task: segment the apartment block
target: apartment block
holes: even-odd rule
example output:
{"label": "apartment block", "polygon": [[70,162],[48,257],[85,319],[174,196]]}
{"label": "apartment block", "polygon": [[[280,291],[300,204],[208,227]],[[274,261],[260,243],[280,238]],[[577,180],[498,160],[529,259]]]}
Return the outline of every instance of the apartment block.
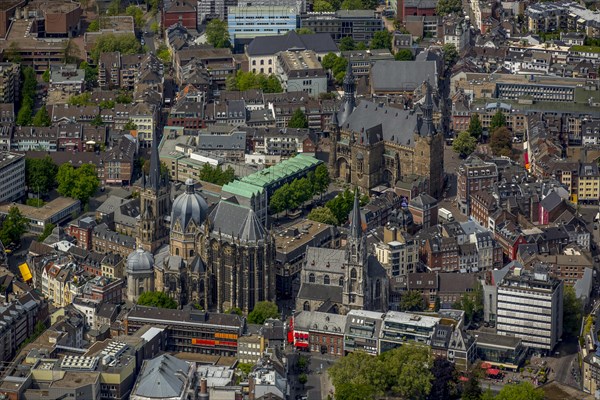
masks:
{"label": "apartment block", "polygon": [[25,158],[23,154],[7,152],[0,152],[0,203],[12,202],[19,199],[25,195]]}
{"label": "apartment block", "polygon": [[540,264],[534,266],[533,271],[528,271],[519,267],[515,267],[506,275],[497,288],[497,333],[501,335],[518,337],[522,339],[524,345],[536,351],[546,354],[550,353],[562,337],[563,321],[563,282],[550,276],[547,266]]}
{"label": "apartment block", "polygon": [[274,6],[252,6],[246,7],[240,6],[238,7],[229,7],[228,26],[231,43],[236,49],[243,50],[243,46],[250,43],[252,39],[261,36],[283,35],[299,27],[298,9],[296,7]]}
{"label": "apartment block", "polygon": [[20,96],[20,65],[16,63],[2,62],[0,65],[0,103],[12,103],[17,102]]}

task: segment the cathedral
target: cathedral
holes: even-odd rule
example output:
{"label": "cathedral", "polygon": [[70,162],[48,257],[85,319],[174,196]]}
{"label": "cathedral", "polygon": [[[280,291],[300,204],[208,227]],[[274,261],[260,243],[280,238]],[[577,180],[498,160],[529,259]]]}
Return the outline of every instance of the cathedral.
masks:
{"label": "cathedral", "polygon": [[389,284],[386,272],[375,256],[369,254],[367,250],[366,224],[361,216],[358,195],[358,190],[355,196],[353,209],[350,217],[351,222],[346,249],[337,249],[309,247],[306,252],[305,261],[301,274],[301,281],[296,303],[296,310],[317,311],[344,314],[351,310],[365,310],[386,312],[388,308],[388,292]]}
{"label": "cathedral", "polygon": [[411,109],[392,107],[366,100],[357,103],[355,97],[355,79],[349,64],[344,81],[344,96],[339,111],[332,115],[331,132],[331,148],[329,158],[329,167],[331,175],[353,185],[360,187],[363,192],[383,184],[393,187],[399,182],[413,182],[422,180],[430,195],[439,199],[443,190],[443,166],[444,142],[443,135],[437,132],[433,116],[433,91],[429,82],[424,82],[425,93],[422,99]]}
{"label": "cathedral", "polygon": [[140,194],[141,202],[141,214],[138,224],[137,249],[128,256],[126,269],[128,286],[128,299],[135,302],[144,291],[163,291],[181,305],[194,304],[206,310],[225,311],[232,308],[238,308],[247,313],[251,311],[258,301],[275,301],[275,238],[265,228],[252,210],[229,201],[221,200],[211,208],[200,194],[196,192],[194,182],[189,178],[185,183],[185,192],[170,202],[170,185],[167,178],[161,174],[157,147],[152,147],[150,174],[143,178],[143,186]]}

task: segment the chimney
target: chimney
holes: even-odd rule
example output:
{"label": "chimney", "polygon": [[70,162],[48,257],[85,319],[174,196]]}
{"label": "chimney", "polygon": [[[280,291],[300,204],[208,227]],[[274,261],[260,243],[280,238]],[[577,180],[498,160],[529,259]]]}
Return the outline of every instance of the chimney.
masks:
{"label": "chimney", "polygon": [[206,378],[201,378],[200,381],[200,387],[199,400],[208,400],[209,398],[208,392],[207,389],[207,382]]}

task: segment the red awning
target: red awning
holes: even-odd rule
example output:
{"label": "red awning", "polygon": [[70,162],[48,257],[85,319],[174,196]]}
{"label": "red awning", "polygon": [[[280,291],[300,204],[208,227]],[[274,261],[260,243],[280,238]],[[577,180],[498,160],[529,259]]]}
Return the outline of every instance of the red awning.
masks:
{"label": "red awning", "polygon": [[501,374],[501,371],[499,369],[491,368],[486,371],[488,375],[497,375]]}
{"label": "red awning", "polygon": [[469,381],[469,378],[465,376],[460,376],[458,379],[460,380],[458,381],[467,382]]}
{"label": "red awning", "polygon": [[484,369],[488,369],[492,367],[492,365],[491,364],[487,362],[483,362],[482,364],[481,362],[481,368]]}
{"label": "red awning", "polygon": [[307,348],[309,347],[309,344],[306,342],[296,342],[295,345],[296,347]]}

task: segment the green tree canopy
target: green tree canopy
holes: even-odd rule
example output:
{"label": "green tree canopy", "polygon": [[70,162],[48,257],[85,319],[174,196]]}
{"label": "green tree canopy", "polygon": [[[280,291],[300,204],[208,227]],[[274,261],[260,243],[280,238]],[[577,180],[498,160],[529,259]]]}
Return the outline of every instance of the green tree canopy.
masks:
{"label": "green tree canopy", "polygon": [[95,127],[98,127],[103,125],[104,123],[100,114],[97,114],[91,122],[91,125]]}
{"label": "green tree canopy", "polygon": [[428,400],[445,400],[456,399],[458,390],[455,384],[457,380],[457,372],[454,363],[443,357],[437,357],[433,362],[431,369],[431,372],[433,376],[431,391],[428,396]]}
{"label": "green tree canopy", "polygon": [[253,310],[249,313],[248,318],[248,322],[254,324],[262,325],[267,319],[274,318],[279,318],[279,313],[277,305],[275,303],[267,301],[261,301],[256,304]]}
{"label": "green tree canopy", "polygon": [[36,127],[47,127],[51,125],[51,119],[44,103],[35,115],[32,121],[32,125]]}
{"label": "green tree canopy", "polygon": [[140,295],[137,302],[138,305],[145,306],[162,308],[171,309],[176,309],[177,305],[176,301],[171,298],[163,292],[155,291],[151,291],[149,292],[145,292]]}
{"label": "green tree canopy", "polygon": [[234,169],[230,165],[224,171],[220,165],[214,167],[207,163],[205,163],[200,170],[199,178],[203,181],[215,184],[222,186],[228,183],[233,181],[235,178],[235,173]]}
{"label": "green tree canopy", "polygon": [[124,34],[116,35],[111,33],[100,35],[89,54],[96,64],[101,53],[118,51],[125,55],[142,53],[142,47],[140,43],[137,39],[134,34]]}
{"label": "green tree canopy", "polygon": [[443,47],[444,59],[447,65],[451,65],[458,59],[459,55],[455,45],[451,43],[447,43],[443,45]]}
{"label": "green tree canopy", "polygon": [[144,17],[144,12],[137,6],[133,4],[127,7],[125,11],[125,14],[132,17],[134,21],[134,24],[135,28],[139,29],[143,27],[145,22]]}
{"label": "green tree canopy", "polygon": [[313,11],[316,12],[330,12],[335,11],[334,7],[328,2],[324,0],[315,0],[313,6]]}
{"label": "green tree canopy", "polygon": [[119,93],[115,98],[115,102],[119,104],[128,104],[133,102],[133,98],[132,98],[131,94],[127,93]]}
{"label": "green tree canopy", "polygon": [[307,218],[313,221],[331,225],[338,225],[338,221],[333,213],[330,208],[324,207],[317,207],[312,209]]}
{"label": "green tree canopy", "polygon": [[228,30],[227,22],[217,19],[212,19],[208,24],[206,28],[206,37],[209,44],[216,48],[226,48],[231,46],[230,41]]}
{"label": "green tree canopy", "polygon": [[330,183],[330,179],[329,172],[325,164],[321,164],[315,169],[313,187],[316,193],[324,193],[328,188]]}
{"label": "green tree canopy", "polygon": [[95,85],[97,81],[98,71],[97,66],[95,67],[90,66],[86,61],[84,61],[80,63],[79,68],[83,70],[84,70],[84,77],[86,84],[89,88],[90,87]]}
{"label": "green tree canopy", "polygon": [[21,105],[17,114],[16,123],[17,125],[22,126],[31,125],[35,97],[37,86],[37,81],[35,72],[32,67],[25,67],[22,71]]}
{"label": "green tree canopy", "polygon": [[89,92],[85,92],[83,93],[78,95],[74,95],[69,98],[68,103],[69,105],[78,106],[82,106],[91,105],[95,104],[91,101],[91,93]]}
{"label": "green tree canopy", "polygon": [[238,70],[236,74],[229,76],[226,83],[228,90],[239,91],[243,91],[251,89],[260,89],[265,93],[280,93],[284,91],[279,80],[274,74],[267,75],[263,74],[257,74],[251,71],[246,72]]}
{"label": "green tree canopy", "polygon": [[160,30],[160,24],[156,21],[152,23],[150,27],[151,32],[153,32],[155,34],[159,34]]}
{"label": "green tree canopy", "polygon": [[43,242],[47,237],[51,235],[53,230],[53,229],[57,226],[51,223],[46,223],[48,224],[45,224],[43,232],[37,237],[38,242]]}
{"label": "green tree canopy", "polygon": [[489,130],[492,132],[497,129],[501,127],[505,127],[506,125],[506,118],[503,113],[500,109],[498,109],[490,121],[490,125]]}
{"label": "green tree canopy", "polygon": [[26,183],[30,191],[35,193],[39,192],[42,196],[46,194],[53,188],[55,182],[58,166],[53,161],[50,156],[46,155],[45,157],[40,159],[26,158]]}
{"label": "green tree canopy", "polygon": [[401,311],[423,311],[427,306],[424,299],[423,295],[418,291],[411,290],[403,293],[401,296],[399,307]]}
{"label": "green tree canopy", "polygon": [[465,293],[461,296],[460,300],[453,304],[453,308],[463,310],[465,313],[465,325],[467,325],[474,321],[480,320],[483,316],[483,290],[480,284],[476,284],[474,291],[470,293]]}
{"label": "green tree canopy", "polygon": [[544,394],[542,390],[536,388],[529,382],[524,381],[518,384],[511,384],[505,385],[497,395],[496,394],[495,400],[544,400]]}
{"label": "green tree canopy", "polygon": [[305,114],[304,113],[300,108],[297,108],[290,119],[287,126],[290,128],[308,128],[308,121]]}
{"label": "green tree canopy", "polygon": [[87,28],[87,32],[98,32],[100,29],[99,18],[95,19],[96,20],[91,21]]}
{"label": "green tree canopy", "polygon": [[99,185],[99,179],[98,179],[95,166],[89,164],[85,164],[76,169],[70,164],[63,164],[59,167],[56,179],[58,186],[57,191],[63,196],[69,197],[80,200],[84,204],[88,203],[89,198],[93,196],[97,190]]}
{"label": "green tree canopy", "polygon": [[42,80],[47,83],[49,83],[50,79],[50,69],[46,69],[42,75]]}
{"label": "green tree canopy", "polygon": [[341,39],[339,45],[339,50],[342,51],[351,51],[356,49],[356,44],[352,36],[346,36]]}
{"label": "green tree canopy", "polygon": [[483,394],[481,386],[478,378],[475,373],[471,373],[468,378],[468,380],[463,386],[463,390],[461,400],[481,400],[482,394]]}
{"label": "green tree canopy", "polygon": [[28,221],[21,213],[18,207],[14,206],[9,208],[9,212],[0,225],[0,240],[4,246],[8,246],[11,243],[18,243],[22,235],[27,231]]}
{"label": "green tree canopy", "polygon": [[471,115],[471,117],[469,123],[468,131],[471,136],[478,140],[481,136],[483,132],[483,130],[479,114],[475,113]]}
{"label": "green tree canopy", "polygon": [[572,286],[565,286],[563,298],[563,332],[565,336],[577,337],[579,334],[582,318],[583,306],[580,299],[577,298],[575,290]]}
{"label": "green tree canopy", "polygon": [[[335,197],[327,202],[325,205],[328,208],[330,208],[339,224],[342,225],[348,222],[348,217],[353,207],[354,201],[354,193],[350,189],[346,189],[344,192],[340,193]],[[363,206],[368,203],[368,197],[362,197],[360,200],[360,205]]]}
{"label": "green tree canopy", "polygon": [[300,28],[296,29],[296,33],[300,34],[298,35],[314,34],[314,32],[312,29],[305,27]]}
{"label": "green tree canopy", "polygon": [[131,120],[130,120],[123,126],[123,130],[127,130],[129,131],[133,130],[137,130],[137,125]]}
{"label": "green tree canopy", "polygon": [[460,12],[462,9],[462,5],[461,0],[439,0],[436,6],[436,14],[441,16],[449,14],[456,12]]}
{"label": "green tree canopy", "polygon": [[512,154],[512,136],[509,130],[505,127],[501,127],[492,131],[490,139],[490,146],[494,155],[501,156],[505,156],[510,157]]}
{"label": "green tree canopy", "polygon": [[371,41],[370,48],[373,49],[386,49],[391,50],[392,44],[392,37],[390,32],[387,29],[385,30],[375,32]]}
{"label": "green tree canopy", "polygon": [[453,151],[457,153],[462,157],[468,156],[475,151],[477,144],[477,139],[470,135],[469,131],[462,131],[458,135],[454,140],[452,144]]}
{"label": "green tree canopy", "polygon": [[400,61],[412,61],[413,59],[413,55],[411,50],[407,49],[400,49],[395,55],[395,60]]}
{"label": "green tree canopy", "polygon": [[171,53],[167,46],[165,44],[161,44],[157,50],[157,57],[166,65],[170,64],[172,59]]}
{"label": "green tree canopy", "polygon": [[344,0],[341,4],[340,9],[345,10],[359,10],[364,8],[363,4],[361,0]]}

